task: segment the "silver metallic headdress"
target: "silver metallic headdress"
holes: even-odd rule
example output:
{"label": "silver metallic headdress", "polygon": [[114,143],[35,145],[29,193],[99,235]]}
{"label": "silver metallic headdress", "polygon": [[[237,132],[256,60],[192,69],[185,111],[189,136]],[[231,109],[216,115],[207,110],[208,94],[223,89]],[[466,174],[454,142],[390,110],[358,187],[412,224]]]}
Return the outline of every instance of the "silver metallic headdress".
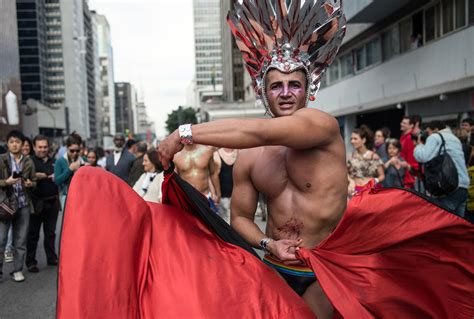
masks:
{"label": "silver metallic headdress", "polygon": [[241,52],[248,71],[253,80],[257,98],[263,101],[268,112],[268,105],[265,90],[265,80],[267,72],[272,69],[277,69],[282,72],[289,73],[299,70],[304,70],[308,78],[307,100],[314,100],[318,90],[323,72],[334,60],[345,34],[345,18],[342,12],[342,0],[235,0],[235,11],[229,13],[227,20]]}

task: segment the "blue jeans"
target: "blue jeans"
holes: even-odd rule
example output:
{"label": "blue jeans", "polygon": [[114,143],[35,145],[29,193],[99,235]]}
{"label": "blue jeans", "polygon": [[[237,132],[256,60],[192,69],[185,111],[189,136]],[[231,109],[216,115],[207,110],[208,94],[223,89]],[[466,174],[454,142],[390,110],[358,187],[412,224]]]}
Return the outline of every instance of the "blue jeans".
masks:
{"label": "blue jeans", "polygon": [[0,272],[2,272],[3,267],[4,255],[5,247],[7,242],[8,232],[11,224],[12,226],[13,243],[14,263],[14,272],[21,271],[25,262],[27,237],[28,232],[30,212],[29,207],[19,208],[15,214],[12,220],[5,222],[0,222]]}
{"label": "blue jeans", "polygon": [[455,212],[459,216],[464,218],[467,201],[468,194],[467,189],[463,188],[459,188],[452,193],[444,197],[437,198],[433,198],[434,201],[440,205],[449,209]]}

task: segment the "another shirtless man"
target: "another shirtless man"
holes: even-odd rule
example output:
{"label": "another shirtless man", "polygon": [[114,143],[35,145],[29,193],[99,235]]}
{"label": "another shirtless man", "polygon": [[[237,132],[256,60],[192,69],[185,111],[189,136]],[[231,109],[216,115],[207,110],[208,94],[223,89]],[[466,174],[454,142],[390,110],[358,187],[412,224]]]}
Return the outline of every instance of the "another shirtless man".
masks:
{"label": "another shirtless man", "polygon": [[[345,149],[336,118],[318,110],[306,108],[309,99],[315,98],[322,70],[333,60],[344,34],[344,20],[339,2],[328,1],[306,2],[301,8],[299,0],[287,7],[284,1],[277,1],[278,7],[269,10],[270,3],[245,1],[242,5],[236,1],[236,12],[231,12],[228,21],[254,82],[256,92],[274,118],[270,119],[230,119],[190,126],[182,126],[161,143],[158,150],[165,168],[184,144],[195,143],[242,150],[234,167],[234,186],[231,203],[231,225],[251,246],[263,248],[266,252],[265,262],[278,271],[295,291],[300,294],[319,318],[332,318],[333,310],[312,272],[295,254],[299,247],[314,248],[332,232],[340,220],[346,207],[348,186]],[[266,196],[268,203],[268,221],[264,234],[254,222],[259,192]],[[300,21],[293,17],[307,17],[307,21]]]}
{"label": "another shirtless man", "polygon": [[[221,196],[220,193],[219,172],[213,158],[215,148],[207,146],[195,144],[187,145],[174,157],[174,161],[177,173],[185,180],[202,193],[207,199],[212,199],[211,206],[215,203],[218,204]],[[209,187],[211,182],[213,187]],[[212,209],[216,210],[215,205]]]}

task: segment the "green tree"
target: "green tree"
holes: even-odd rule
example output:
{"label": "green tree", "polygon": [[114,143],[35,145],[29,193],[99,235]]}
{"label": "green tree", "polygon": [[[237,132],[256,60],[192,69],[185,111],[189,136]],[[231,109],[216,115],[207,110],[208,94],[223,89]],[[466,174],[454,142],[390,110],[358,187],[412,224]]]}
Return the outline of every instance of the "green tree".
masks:
{"label": "green tree", "polygon": [[196,112],[193,108],[189,107],[188,108],[184,108],[180,106],[178,109],[174,110],[169,114],[168,113],[168,117],[166,121],[166,127],[169,133],[171,133],[177,129],[181,124],[196,124],[197,122]]}

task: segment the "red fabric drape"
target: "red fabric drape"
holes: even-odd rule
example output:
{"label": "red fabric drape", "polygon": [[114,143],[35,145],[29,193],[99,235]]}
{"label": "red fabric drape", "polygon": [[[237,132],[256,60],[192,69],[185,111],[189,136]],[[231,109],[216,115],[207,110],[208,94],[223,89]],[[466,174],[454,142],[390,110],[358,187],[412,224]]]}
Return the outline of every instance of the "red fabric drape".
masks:
{"label": "red fabric drape", "polygon": [[[192,210],[196,208],[192,200],[197,195],[184,190],[173,177],[166,177],[163,192],[165,205],[146,203],[123,182],[110,174],[94,168],[81,168],[72,181],[65,214],[61,243],[58,294],[58,318],[315,318],[302,300],[270,269],[246,250],[225,241]],[[474,231],[472,225],[409,192],[394,189],[377,191],[368,188],[353,199],[337,228],[326,240],[313,250],[301,250],[300,255],[315,271],[326,294],[343,318],[470,318],[474,317],[473,298],[473,248]]]}
{"label": "red fabric drape", "polygon": [[[246,250],[223,241],[192,213],[181,208],[168,205],[146,203],[123,182],[111,174],[92,168],[82,168],[73,179],[69,192],[61,241],[57,317],[66,319],[81,318],[263,318],[315,318],[308,307],[274,272]],[[176,184],[167,178],[165,195],[168,202],[181,203],[184,208],[189,201]]]}

